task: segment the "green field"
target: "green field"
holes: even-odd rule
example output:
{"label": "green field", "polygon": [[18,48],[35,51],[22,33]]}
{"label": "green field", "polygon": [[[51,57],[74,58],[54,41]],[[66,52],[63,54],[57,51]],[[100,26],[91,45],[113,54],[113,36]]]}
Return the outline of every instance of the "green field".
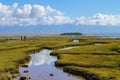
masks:
{"label": "green field", "polygon": [[[120,39],[99,38],[93,37],[75,36],[29,36],[25,37],[28,38],[25,40],[21,40],[21,36],[14,36],[15,40],[11,39],[7,40],[9,38],[14,37],[12,36],[1,36],[0,39],[4,41],[0,42],[0,80],[7,80],[11,79],[17,75],[19,66],[25,65],[23,64],[27,62],[30,60],[29,54],[39,51],[44,48],[50,49],[54,49],[54,50],[51,54],[51,55],[58,56],[58,60],[55,64],[59,67],[63,67],[64,71],[81,76],[85,77],[87,80],[97,78],[95,79],[102,80],[120,80],[120,76],[119,78],[120,72]],[[62,50],[58,48],[70,47],[68,46],[70,46],[80,46],[80,47],[67,50]],[[76,43],[74,42],[72,42],[73,39],[78,39],[81,41]]]}

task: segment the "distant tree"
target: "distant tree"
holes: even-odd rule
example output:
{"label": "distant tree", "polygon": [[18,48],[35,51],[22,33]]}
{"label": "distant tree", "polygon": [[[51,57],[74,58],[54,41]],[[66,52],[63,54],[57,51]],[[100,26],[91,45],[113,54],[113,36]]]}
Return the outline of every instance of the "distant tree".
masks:
{"label": "distant tree", "polygon": [[74,32],[69,32],[67,33],[63,33],[59,35],[82,35],[82,33]]}

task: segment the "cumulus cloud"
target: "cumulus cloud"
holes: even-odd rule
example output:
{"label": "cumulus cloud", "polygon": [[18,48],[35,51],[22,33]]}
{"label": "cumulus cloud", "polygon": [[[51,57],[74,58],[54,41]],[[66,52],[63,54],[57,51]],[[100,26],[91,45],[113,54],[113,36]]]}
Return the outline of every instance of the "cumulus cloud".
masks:
{"label": "cumulus cloud", "polygon": [[120,25],[120,14],[114,15],[105,14],[99,13],[89,17],[82,16],[75,19],[69,18],[71,17],[66,16],[61,12],[55,9],[54,9],[48,5],[48,6],[37,5],[25,4],[23,6],[19,6],[19,4],[18,3],[14,3],[14,4],[10,6],[11,5],[7,5],[0,3],[0,26],[26,26],[43,25],[56,25],[67,24],[84,25],[100,25],[105,26],[109,25],[116,26]]}
{"label": "cumulus cloud", "polygon": [[76,20],[76,24],[79,25],[96,25],[109,26],[109,25],[114,26],[119,26],[120,24],[120,15],[119,14],[115,15],[111,15],[99,13],[97,14],[96,14],[92,16],[88,17],[83,17],[85,16],[77,18]]}
{"label": "cumulus cloud", "polygon": [[71,23],[74,21],[72,20],[68,17],[63,15],[60,11],[54,9],[49,6],[36,5],[26,4],[22,6],[18,6],[20,5],[17,3],[15,3],[11,6],[2,4],[1,2],[0,5],[0,26],[17,26],[15,25],[20,26],[38,25],[42,24],[40,25],[55,25],[64,24]]}

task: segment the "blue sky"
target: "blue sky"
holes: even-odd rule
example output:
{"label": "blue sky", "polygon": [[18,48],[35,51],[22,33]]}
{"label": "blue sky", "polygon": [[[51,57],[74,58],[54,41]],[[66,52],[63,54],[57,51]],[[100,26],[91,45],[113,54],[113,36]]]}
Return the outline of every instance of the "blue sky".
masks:
{"label": "blue sky", "polygon": [[100,12],[102,13],[111,14],[119,14],[120,12],[120,3],[119,5],[120,1],[118,0],[8,0],[10,1],[6,0],[0,0],[0,2],[4,3],[5,4],[11,5],[16,2],[20,4],[18,5],[31,4],[38,4],[46,6],[49,5],[53,8],[59,10],[65,14],[66,15],[72,17],[86,16],[90,16]]}
{"label": "blue sky", "polygon": [[118,0],[74,0],[0,0],[0,34],[4,34],[25,33],[39,33],[44,34],[53,33],[72,32],[94,33],[119,33],[120,29],[120,1]]}

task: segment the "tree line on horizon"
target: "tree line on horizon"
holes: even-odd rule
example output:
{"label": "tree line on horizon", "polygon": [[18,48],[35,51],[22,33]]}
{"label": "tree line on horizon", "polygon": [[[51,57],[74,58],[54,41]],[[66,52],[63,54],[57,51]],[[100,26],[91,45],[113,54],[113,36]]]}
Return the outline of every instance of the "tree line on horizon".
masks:
{"label": "tree line on horizon", "polygon": [[82,33],[76,32],[69,32],[65,33],[61,33],[60,35],[82,35]]}

